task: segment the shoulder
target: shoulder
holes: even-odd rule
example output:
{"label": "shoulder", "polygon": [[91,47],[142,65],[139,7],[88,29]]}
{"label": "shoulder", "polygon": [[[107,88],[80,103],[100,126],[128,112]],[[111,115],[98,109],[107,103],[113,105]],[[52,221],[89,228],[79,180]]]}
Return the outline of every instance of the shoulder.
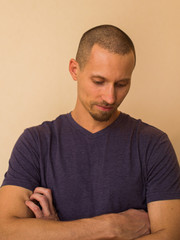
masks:
{"label": "shoulder", "polygon": [[129,129],[134,132],[140,137],[147,139],[148,138],[153,138],[151,139],[158,138],[164,136],[165,136],[166,138],[167,134],[158,128],[147,123],[140,119],[138,119],[134,118],[127,114],[123,113],[122,112],[123,118],[123,125],[125,125],[127,129]]}
{"label": "shoulder", "polygon": [[171,148],[171,151],[174,151],[171,143],[167,134],[163,131],[156,127],[149,124],[145,122],[140,119],[136,119],[126,114],[125,113],[123,119],[124,123],[123,126],[125,126],[125,131],[132,135],[128,136],[132,139],[130,140],[137,144],[136,145],[141,153],[150,155],[155,152],[157,153],[157,152],[161,153],[163,150],[164,152]]}
{"label": "shoulder", "polygon": [[57,137],[60,133],[65,127],[68,123],[67,118],[68,114],[63,114],[65,115],[61,115],[54,120],[50,121],[44,121],[42,124],[35,126],[30,127],[25,129],[16,142],[15,147],[15,149],[20,148],[18,149],[29,148],[33,149],[37,152],[40,146],[49,144],[50,140],[52,143],[52,140],[57,138]]}
{"label": "shoulder", "polygon": [[50,121],[45,121],[43,122],[39,125],[30,127],[25,129],[24,134],[25,136],[34,138],[35,137],[42,136],[46,136],[57,133],[58,132],[68,124],[67,118],[68,120],[68,114],[64,114],[59,116],[54,120]]}

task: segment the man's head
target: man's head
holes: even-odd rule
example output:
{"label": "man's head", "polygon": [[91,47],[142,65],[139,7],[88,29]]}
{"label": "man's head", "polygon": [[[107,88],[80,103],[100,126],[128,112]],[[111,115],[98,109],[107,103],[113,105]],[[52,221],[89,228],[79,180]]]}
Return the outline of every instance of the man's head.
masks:
{"label": "man's head", "polygon": [[126,96],[129,90],[131,81],[131,77],[135,64],[135,52],[133,44],[129,37],[119,29],[110,25],[102,25],[104,26],[95,27],[84,34],[80,42],[76,60],[71,59],[69,66],[70,73],[74,80],[77,81],[78,93],[76,106],[73,112],[77,117],[84,118],[86,122],[89,118],[99,122],[105,122],[110,123],[115,120],[119,113],[117,109],[118,107]]}
{"label": "man's head", "polygon": [[116,53],[122,55],[124,55],[132,51],[134,55],[134,61],[136,58],[135,49],[132,41],[127,35],[127,34],[120,29],[114,26],[110,25],[101,25],[93,28],[84,33],[80,41],[78,49],[76,56],[76,61],[78,62],[81,69],[84,68],[84,67],[87,62],[91,52],[93,46],[96,44],[112,53]]}

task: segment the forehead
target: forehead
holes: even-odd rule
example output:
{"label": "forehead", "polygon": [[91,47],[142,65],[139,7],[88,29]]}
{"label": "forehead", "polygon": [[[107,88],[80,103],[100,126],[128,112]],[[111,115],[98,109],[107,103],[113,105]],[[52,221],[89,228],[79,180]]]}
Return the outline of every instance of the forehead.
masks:
{"label": "forehead", "polygon": [[92,71],[96,73],[98,72],[101,74],[109,75],[110,74],[117,75],[118,78],[119,76],[118,75],[127,75],[126,77],[130,77],[134,68],[134,65],[135,61],[133,52],[129,52],[128,54],[122,55],[110,52],[107,50],[103,48],[98,45],[94,45],[92,49],[87,62],[84,69],[86,71]]}

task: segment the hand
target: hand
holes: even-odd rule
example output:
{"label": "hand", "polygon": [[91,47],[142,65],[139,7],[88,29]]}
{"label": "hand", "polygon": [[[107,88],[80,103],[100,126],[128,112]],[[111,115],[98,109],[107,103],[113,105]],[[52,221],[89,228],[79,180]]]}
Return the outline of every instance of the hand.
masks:
{"label": "hand", "polygon": [[122,240],[132,240],[150,234],[150,224],[148,215],[144,210],[140,210],[130,209],[129,210],[116,214],[112,214],[108,215],[111,217],[111,227],[113,234],[114,232],[115,238],[113,239]]}
{"label": "hand", "polygon": [[[37,219],[51,220],[58,221],[59,221],[59,219],[53,204],[52,194],[50,189],[39,187],[37,187],[34,191],[34,193],[30,196],[30,200],[26,201],[25,203],[32,211]],[[37,205],[39,203],[40,206]],[[37,201],[37,204],[36,203]]]}

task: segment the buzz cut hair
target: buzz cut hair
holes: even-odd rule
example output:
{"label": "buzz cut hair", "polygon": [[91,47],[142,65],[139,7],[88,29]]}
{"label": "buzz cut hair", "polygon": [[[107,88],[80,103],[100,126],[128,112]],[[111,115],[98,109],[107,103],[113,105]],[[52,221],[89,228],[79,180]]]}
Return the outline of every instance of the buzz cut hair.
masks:
{"label": "buzz cut hair", "polygon": [[134,56],[134,60],[136,61],[136,57],[135,48],[133,43],[129,36],[119,28],[112,25],[100,25],[90,29],[90,30],[84,33],[80,41],[77,52],[76,56],[76,60],[80,66],[80,70],[84,68],[87,62],[91,52],[93,46],[96,44],[110,52],[121,55],[124,55],[129,53],[132,52]]}

